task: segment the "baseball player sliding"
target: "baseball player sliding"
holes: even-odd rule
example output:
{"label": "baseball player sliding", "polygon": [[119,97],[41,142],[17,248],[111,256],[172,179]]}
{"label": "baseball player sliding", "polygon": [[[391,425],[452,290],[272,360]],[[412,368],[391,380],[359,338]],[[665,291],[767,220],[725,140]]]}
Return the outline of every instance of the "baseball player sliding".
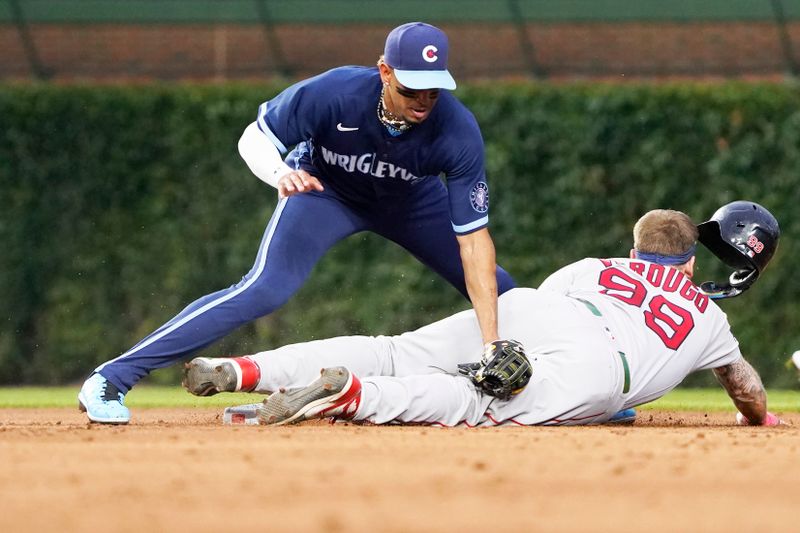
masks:
{"label": "baseball player sliding", "polygon": [[[655,400],[673,389],[691,372],[711,368],[748,424],[776,425],[781,421],[767,410],[765,392],[757,372],[744,360],[726,317],[713,299],[738,295],[754,283],[778,247],[779,225],[767,210],[753,202],[735,202],[722,208],[708,221],[696,227],[686,214],[670,210],[651,210],[636,223],[633,232],[634,245],[629,258],[585,259],[555,272],[538,289],[516,288],[499,297],[500,335],[513,340],[489,344],[482,362],[472,361],[483,342],[474,310],[465,311],[410,333],[392,337],[344,337],[292,345],[242,358],[196,359],[187,365],[185,385],[192,393],[204,395],[224,390],[275,391],[258,411],[261,424],[291,423],[317,417],[336,417],[381,424],[393,422],[445,425],[566,425],[602,423],[621,410]],[[708,283],[704,292],[692,281],[697,238],[735,270],[727,284]]]}
{"label": "baseball player sliding", "polygon": [[[484,169],[484,144],[475,117],[448,91],[457,87],[448,69],[448,39],[440,29],[418,22],[401,25],[390,32],[376,67],[340,67],[294,85],[259,107],[256,121],[247,127],[239,142],[239,152],[255,175],[278,190],[280,199],[263,236],[253,269],[237,284],[199,299],[122,355],[97,367],[79,392],[78,400],[92,422],[125,424],[131,419],[123,397],[148,372],[182,360],[243,324],[277,310],[302,286],[317,261],[337,242],[360,231],[371,231],[401,245],[472,301],[482,342],[498,340],[497,296],[515,286],[511,277],[495,264],[495,248],[488,231],[489,190]],[[284,161],[280,155],[294,146]],[[446,176],[446,187],[439,177]]]}

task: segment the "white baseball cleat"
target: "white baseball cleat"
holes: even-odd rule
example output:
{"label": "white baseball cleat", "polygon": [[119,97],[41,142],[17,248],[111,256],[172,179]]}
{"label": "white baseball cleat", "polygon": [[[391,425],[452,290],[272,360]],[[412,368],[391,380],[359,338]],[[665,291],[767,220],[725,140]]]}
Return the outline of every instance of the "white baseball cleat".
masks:
{"label": "white baseball cleat", "polygon": [[258,410],[258,417],[261,425],[280,425],[297,423],[308,419],[323,418],[352,419],[360,404],[362,387],[358,378],[344,367],[334,367],[321,370],[321,376],[307,387],[289,390],[282,390],[270,396]]}
{"label": "white baseball cleat", "polygon": [[96,372],[84,382],[78,396],[80,410],[86,413],[91,422],[111,424],[127,424],[130,420],[130,411],[124,404],[124,395],[115,385]]}

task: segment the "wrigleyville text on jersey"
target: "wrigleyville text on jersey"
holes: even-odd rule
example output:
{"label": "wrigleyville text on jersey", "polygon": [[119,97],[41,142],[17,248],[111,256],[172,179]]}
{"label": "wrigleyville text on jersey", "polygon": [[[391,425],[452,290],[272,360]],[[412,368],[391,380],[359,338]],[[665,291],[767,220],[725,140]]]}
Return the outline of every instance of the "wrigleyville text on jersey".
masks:
{"label": "wrigleyville text on jersey", "polygon": [[346,171],[351,173],[358,172],[380,178],[391,178],[411,182],[415,182],[421,179],[404,168],[379,159],[376,153],[350,154],[339,154],[328,149],[323,146],[319,146],[322,157],[327,164],[341,168]]}

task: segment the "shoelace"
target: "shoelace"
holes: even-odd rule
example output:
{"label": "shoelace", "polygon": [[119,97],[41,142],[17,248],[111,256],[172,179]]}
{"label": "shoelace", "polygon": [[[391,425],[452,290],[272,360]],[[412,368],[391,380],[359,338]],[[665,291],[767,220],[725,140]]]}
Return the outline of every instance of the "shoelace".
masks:
{"label": "shoelace", "polygon": [[103,390],[103,400],[107,402],[110,401],[121,401],[120,398],[121,391],[112,383],[106,380]]}

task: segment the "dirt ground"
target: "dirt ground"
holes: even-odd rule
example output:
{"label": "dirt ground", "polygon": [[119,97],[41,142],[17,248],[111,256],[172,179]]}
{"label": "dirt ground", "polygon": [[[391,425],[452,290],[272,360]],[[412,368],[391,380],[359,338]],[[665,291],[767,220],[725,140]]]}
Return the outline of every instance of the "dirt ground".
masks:
{"label": "dirt ground", "polygon": [[219,409],[137,409],[132,424],[118,427],[88,424],[78,409],[0,409],[0,531],[184,531],[430,531],[795,531],[800,482],[800,414],[783,415],[793,426],[777,428],[745,428],[732,426],[733,414],[673,413],[644,410],[634,427],[621,427],[446,429],[426,427],[381,427],[319,422],[290,427],[222,426]]}

